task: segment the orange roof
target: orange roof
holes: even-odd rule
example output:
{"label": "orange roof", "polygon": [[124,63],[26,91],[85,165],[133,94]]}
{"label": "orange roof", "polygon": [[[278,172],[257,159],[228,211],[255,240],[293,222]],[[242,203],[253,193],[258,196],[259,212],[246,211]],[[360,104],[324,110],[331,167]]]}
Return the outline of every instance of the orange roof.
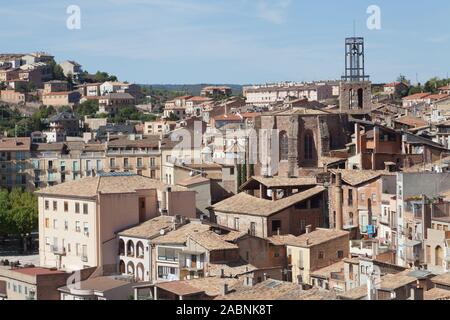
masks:
{"label": "orange roof", "polygon": [[188,101],[210,101],[211,99],[206,97],[194,96],[196,97],[189,98]]}
{"label": "orange roof", "polygon": [[432,94],[427,97],[427,99],[434,100],[440,100],[445,99],[449,97],[450,97],[450,95],[446,94]]}
{"label": "orange roof", "polygon": [[419,93],[415,94],[408,96],[402,99],[405,100],[418,100],[423,99],[431,95],[430,93]]}
{"label": "orange roof", "polygon": [[49,269],[37,267],[32,267],[34,268],[24,268],[16,269],[13,271],[23,274],[33,276],[44,275],[59,274],[63,274],[64,272],[53,269]]}
{"label": "orange roof", "polygon": [[226,115],[221,115],[214,117],[214,120],[219,121],[241,121],[245,118],[243,116],[235,114],[224,114]]}
{"label": "orange roof", "polygon": [[428,125],[428,122],[420,118],[418,118],[411,116],[405,116],[395,120],[395,122],[403,124],[414,127],[420,127]]}
{"label": "orange roof", "polygon": [[0,151],[29,151],[31,146],[31,140],[28,136],[28,138],[1,138],[0,141]]}

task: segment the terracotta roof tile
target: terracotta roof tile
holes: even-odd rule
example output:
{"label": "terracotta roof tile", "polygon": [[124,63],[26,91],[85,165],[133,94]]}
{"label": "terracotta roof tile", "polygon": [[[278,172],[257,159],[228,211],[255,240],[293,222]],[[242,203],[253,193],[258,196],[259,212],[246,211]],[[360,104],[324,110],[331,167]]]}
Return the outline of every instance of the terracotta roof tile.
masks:
{"label": "terracotta roof tile", "polygon": [[304,201],[325,191],[325,188],[321,187],[316,187],[311,189],[310,189],[276,201],[261,199],[244,193],[240,193],[230,198],[218,203],[213,206],[213,209],[218,212],[244,214],[260,216],[266,216],[266,217],[279,212],[291,206]]}

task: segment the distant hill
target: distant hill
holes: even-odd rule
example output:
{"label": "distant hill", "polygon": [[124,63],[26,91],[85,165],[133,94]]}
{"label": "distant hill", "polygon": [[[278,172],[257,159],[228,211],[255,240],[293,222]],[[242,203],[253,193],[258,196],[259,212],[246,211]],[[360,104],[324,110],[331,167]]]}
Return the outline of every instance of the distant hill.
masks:
{"label": "distant hill", "polygon": [[151,87],[156,90],[164,90],[176,92],[182,92],[189,95],[196,95],[194,96],[200,95],[202,88],[209,86],[226,86],[231,87],[234,95],[238,95],[242,94],[243,89],[243,85],[229,84],[194,84],[190,85],[186,84],[186,85],[163,84],[152,84],[150,85],[141,85],[147,87]]}

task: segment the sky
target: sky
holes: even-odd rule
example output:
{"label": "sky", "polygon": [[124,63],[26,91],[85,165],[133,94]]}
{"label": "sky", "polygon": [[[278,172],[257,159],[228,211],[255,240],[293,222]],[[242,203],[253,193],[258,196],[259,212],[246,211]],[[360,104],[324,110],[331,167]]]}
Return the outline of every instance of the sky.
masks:
{"label": "sky", "polygon": [[[58,62],[68,59],[78,61],[88,72],[105,71],[117,75],[121,80],[145,84],[181,84],[214,83],[253,84],[280,81],[306,81],[340,79],[344,69],[344,39],[355,34],[366,38],[366,71],[374,82],[394,81],[401,73],[411,80],[423,82],[434,76],[445,77],[450,73],[449,55],[450,49],[450,0],[413,1],[407,0],[234,0],[11,0],[0,0],[0,53],[22,53],[45,51],[55,55]],[[381,11],[381,30],[368,30],[367,23],[369,16],[367,10],[370,5],[377,5]],[[67,7],[77,5],[81,12],[81,29],[67,29]]]}

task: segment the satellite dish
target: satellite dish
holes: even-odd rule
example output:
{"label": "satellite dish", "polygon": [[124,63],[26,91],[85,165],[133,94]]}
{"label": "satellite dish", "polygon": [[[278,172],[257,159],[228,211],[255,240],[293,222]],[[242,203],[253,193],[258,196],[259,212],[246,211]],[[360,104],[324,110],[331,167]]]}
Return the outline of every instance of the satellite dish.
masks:
{"label": "satellite dish", "polygon": [[165,235],[165,230],[163,229],[160,230],[160,235],[163,236]]}

